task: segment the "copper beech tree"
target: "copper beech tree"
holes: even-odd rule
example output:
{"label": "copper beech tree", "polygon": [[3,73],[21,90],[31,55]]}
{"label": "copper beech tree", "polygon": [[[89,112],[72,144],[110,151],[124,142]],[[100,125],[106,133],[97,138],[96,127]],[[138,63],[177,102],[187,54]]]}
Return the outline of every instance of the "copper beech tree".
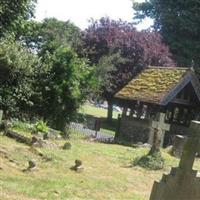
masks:
{"label": "copper beech tree", "polygon": [[112,118],[112,99],[113,95],[141,70],[149,65],[158,66],[175,66],[175,64],[171,57],[172,56],[167,45],[162,42],[162,38],[160,34],[149,30],[141,31],[137,31],[133,24],[120,20],[115,21],[108,18],[102,18],[98,21],[92,21],[89,27],[85,30],[83,40],[85,50],[86,48],[87,56],[91,62],[97,66],[97,77],[100,76],[101,84],[101,93],[102,97],[106,99],[109,105],[108,114],[108,120],[110,121]]}

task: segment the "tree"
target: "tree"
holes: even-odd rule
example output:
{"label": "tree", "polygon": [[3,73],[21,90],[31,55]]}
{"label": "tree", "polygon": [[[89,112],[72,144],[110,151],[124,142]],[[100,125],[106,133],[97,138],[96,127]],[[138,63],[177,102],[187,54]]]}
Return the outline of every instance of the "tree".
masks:
{"label": "tree", "polygon": [[21,26],[23,23],[23,21],[33,17],[34,10],[35,8],[36,0],[1,0],[0,5],[0,37],[1,37],[11,30],[12,33],[17,31]]}
{"label": "tree", "polygon": [[69,21],[66,21],[66,22],[58,20],[54,18],[47,18],[42,22],[37,22],[32,20],[28,21],[24,24],[24,29],[22,29],[18,36],[19,39],[24,43],[25,43],[28,48],[33,50],[39,54],[40,56],[44,55],[46,51],[53,53],[55,49],[62,45],[67,45],[72,48],[77,52],[79,51],[79,48],[81,44],[81,32],[79,28]]}
{"label": "tree", "polygon": [[[171,58],[171,55],[167,46],[164,43],[163,45],[161,36],[157,33],[148,31],[138,32],[135,28],[133,24],[125,22],[120,20],[116,21],[108,18],[103,18],[98,21],[93,21],[90,26],[86,30],[84,36],[84,46],[86,50],[88,58],[91,60],[92,64],[98,65],[97,66],[97,72],[102,71],[98,69],[103,67],[105,73],[98,74],[103,81],[101,86],[102,92],[102,97],[106,99],[109,103],[110,107],[108,114],[109,121],[112,115],[111,112],[112,101],[113,95],[141,70],[149,65],[160,66],[174,66],[175,64]],[[106,71],[106,68],[110,70]]]}
{"label": "tree", "polygon": [[195,66],[196,70],[200,75],[200,25],[200,1],[198,0],[172,1],[174,0],[165,1],[163,0],[149,0],[142,3],[133,3],[133,7],[136,11],[135,21],[139,22],[146,17],[154,18],[154,29],[159,32],[162,36],[165,42],[169,45],[172,53],[179,66],[183,66],[188,67]]}
{"label": "tree", "polygon": [[34,76],[36,72],[39,67],[39,62],[37,56],[29,52],[18,42],[15,42],[10,38],[0,40],[0,82],[1,86],[0,91],[0,107],[4,112],[7,117],[19,117],[24,115],[22,114],[28,114],[31,110],[34,103],[32,100],[32,97],[34,93],[33,84],[34,80]]}
{"label": "tree", "polygon": [[34,83],[34,88],[35,94],[33,97],[35,104],[34,110],[38,115],[43,117],[49,124],[58,129],[64,131],[66,124],[74,118],[80,105],[87,99],[87,97],[92,91],[96,84],[95,78],[93,75],[93,68],[89,65],[87,60],[83,58],[79,58],[76,52],[81,42],[81,30],[69,21],[66,22],[60,21],[54,18],[44,19],[42,23],[33,21],[29,21],[25,24],[25,28],[21,32],[18,37],[29,50],[37,54],[40,58],[42,64],[36,75],[36,80]]}
{"label": "tree", "polygon": [[93,68],[89,66],[85,60],[78,58],[77,54],[71,49],[67,46],[59,46],[50,57],[47,56],[45,60],[45,64],[49,66],[47,72],[41,73],[39,78],[42,92],[43,106],[43,115],[47,121],[48,121],[59,130],[65,131],[66,124],[74,117],[81,104],[85,101],[87,97],[93,89],[95,85],[95,79],[93,75]]}

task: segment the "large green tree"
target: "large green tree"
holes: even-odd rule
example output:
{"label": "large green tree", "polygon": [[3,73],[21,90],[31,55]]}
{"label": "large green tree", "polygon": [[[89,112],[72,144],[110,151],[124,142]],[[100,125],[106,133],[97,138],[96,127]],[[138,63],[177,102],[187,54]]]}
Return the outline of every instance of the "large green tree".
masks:
{"label": "large green tree", "polygon": [[36,55],[29,52],[18,42],[14,41],[10,38],[0,40],[0,85],[1,83],[0,92],[0,109],[3,109],[7,117],[21,117],[25,114],[30,113],[34,104],[33,97],[35,91],[33,85],[35,75],[40,67],[39,61]]}
{"label": "large green tree", "polygon": [[32,17],[33,17],[35,7],[37,0],[1,0],[0,3],[0,38],[8,32],[14,33],[16,32],[20,29],[23,24],[24,20],[26,20]]}
{"label": "large green tree", "polygon": [[87,64],[86,60],[78,58],[77,54],[71,49],[67,46],[60,46],[55,50],[53,54],[49,56],[47,55],[44,61],[47,66],[48,66],[48,70],[44,73],[41,72],[39,76],[40,81],[39,81],[42,92],[42,97],[43,101],[41,111],[43,112],[43,116],[50,122],[58,129],[64,131],[66,123],[70,121],[75,115],[80,106],[87,98],[93,89],[95,85],[95,79],[93,75],[93,68]]}
{"label": "large green tree", "polygon": [[87,60],[78,56],[76,52],[79,51],[79,47],[81,44],[81,30],[69,21],[66,22],[58,20],[54,18],[48,18],[42,22],[28,21],[25,25],[18,37],[26,47],[37,54],[40,58],[42,65],[38,72],[37,70],[36,80],[34,84],[35,95],[33,96],[35,103],[34,109],[39,116],[43,116],[51,125],[60,130],[64,131],[66,123],[74,118],[79,107],[87,98],[92,91],[93,87],[96,87],[95,77],[93,75],[93,71],[94,67],[89,66]]}
{"label": "large green tree", "polygon": [[53,53],[55,49],[62,45],[67,45],[75,50],[76,52],[80,50],[81,41],[81,37],[82,35],[80,29],[71,22],[69,21],[62,21],[58,20],[55,18],[46,18],[41,22],[37,22],[32,20],[28,21],[24,24],[24,27],[21,31],[18,36],[19,39],[25,43],[28,48],[33,50],[37,52],[40,56],[44,55],[46,51]]}
{"label": "large green tree", "polygon": [[179,66],[184,66],[188,67],[193,66],[197,69],[195,70],[200,73],[200,11],[200,0],[176,0],[178,1],[170,0],[148,0],[142,3],[138,3],[134,2],[133,7],[136,11],[134,19],[138,22],[146,17],[154,18],[154,29],[161,33],[165,42],[169,45],[172,52]]}

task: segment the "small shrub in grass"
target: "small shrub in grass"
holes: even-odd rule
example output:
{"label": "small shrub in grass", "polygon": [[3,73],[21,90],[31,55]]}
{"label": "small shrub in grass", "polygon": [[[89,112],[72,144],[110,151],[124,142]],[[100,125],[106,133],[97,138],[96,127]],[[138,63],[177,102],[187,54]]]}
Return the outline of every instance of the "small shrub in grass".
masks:
{"label": "small shrub in grass", "polygon": [[36,132],[40,132],[47,133],[49,129],[46,123],[47,122],[44,122],[41,120],[37,122],[34,127],[34,131]]}
{"label": "small shrub in grass", "polygon": [[133,166],[139,166],[147,169],[154,170],[159,170],[164,168],[164,158],[162,156],[160,151],[157,151],[152,154],[148,154],[144,156],[141,157],[137,157],[133,162]]}

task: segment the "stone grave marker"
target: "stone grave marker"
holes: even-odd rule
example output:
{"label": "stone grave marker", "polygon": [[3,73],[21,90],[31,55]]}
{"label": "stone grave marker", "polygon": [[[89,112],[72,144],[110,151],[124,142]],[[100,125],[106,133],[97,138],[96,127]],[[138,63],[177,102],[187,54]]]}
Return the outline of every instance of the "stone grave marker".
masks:
{"label": "stone grave marker", "polygon": [[28,167],[27,168],[22,170],[24,172],[28,172],[32,171],[36,169],[36,161],[34,160],[29,160],[28,163]]}
{"label": "stone grave marker", "polygon": [[67,142],[63,145],[62,149],[66,150],[70,150],[72,146],[71,143]]}
{"label": "stone grave marker", "polygon": [[172,168],[172,169],[169,175],[164,174],[161,181],[159,182],[155,182],[153,186],[152,192],[150,198],[150,200],[199,200],[200,198],[200,177],[197,176],[198,172],[195,170],[193,170],[193,166],[195,159],[196,155],[200,148],[200,122],[194,121],[192,121],[190,127],[189,132],[190,130],[190,135],[184,147],[183,153],[178,168]]}
{"label": "stone grave marker", "polygon": [[184,147],[185,144],[187,140],[187,137],[185,136],[180,135],[176,135],[173,140],[172,155],[176,157],[179,157],[180,158],[182,154]]}
{"label": "stone grave marker", "polygon": [[3,110],[0,110],[0,124],[1,124],[3,116]]}
{"label": "stone grave marker", "polygon": [[95,139],[97,136],[98,131],[100,131],[101,125],[101,119],[96,117],[97,118],[91,117],[87,119],[87,127],[88,129],[96,131],[95,132]]}
{"label": "stone grave marker", "polygon": [[159,121],[152,121],[152,127],[153,131],[152,129],[149,139],[149,145],[150,143],[153,147],[153,145],[158,145],[156,146],[162,147],[164,142],[165,131],[169,131],[170,129],[170,124],[165,123],[165,113],[160,113],[159,117]]}
{"label": "stone grave marker", "polygon": [[75,161],[75,165],[72,167],[70,169],[80,173],[81,171],[82,173],[84,169],[82,165],[82,161],[77,159]]}

